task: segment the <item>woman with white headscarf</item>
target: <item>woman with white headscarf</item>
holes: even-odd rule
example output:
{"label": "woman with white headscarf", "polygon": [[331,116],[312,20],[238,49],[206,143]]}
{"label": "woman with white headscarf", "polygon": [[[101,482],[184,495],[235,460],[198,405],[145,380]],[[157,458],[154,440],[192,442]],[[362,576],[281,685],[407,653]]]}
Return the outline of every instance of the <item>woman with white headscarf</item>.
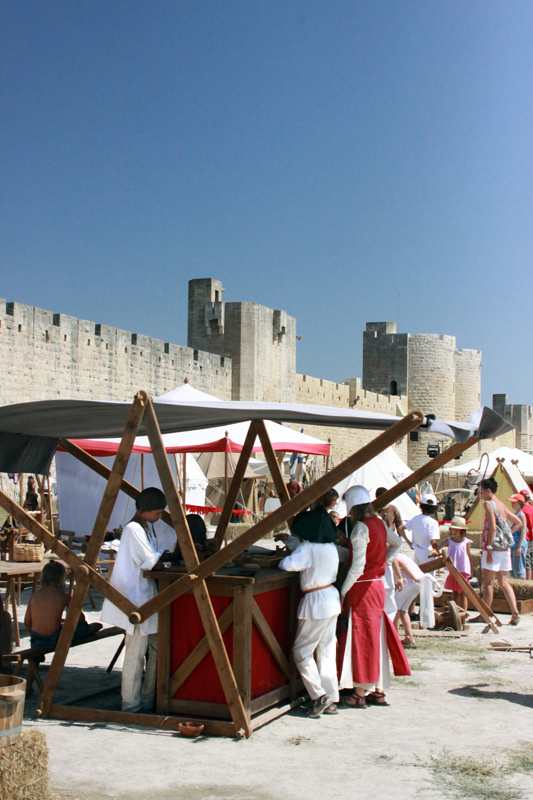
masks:
{"label": "woman with white headscarf", "polygon": [[388,657],[390,651],[395,675],[411,675],[410,668],[398,635],[384,609],[386,596],[382,578],[385,573],[386,564],[392,562],[401,549],[402,539],[387,527],[381,518],[374,512],[368,491],[362,486],[354,486],[348,489],[345,496],[346,505],[352,525],[349,547],[350,553],[350,566],[341,591],[341,599],[346,630],[342,630],[339,638],[340,688],[354,690],[345,700],[347,706],[363,709],[367,707],[367,701],[376,705],[387,705],[384,691],[390,684]]}

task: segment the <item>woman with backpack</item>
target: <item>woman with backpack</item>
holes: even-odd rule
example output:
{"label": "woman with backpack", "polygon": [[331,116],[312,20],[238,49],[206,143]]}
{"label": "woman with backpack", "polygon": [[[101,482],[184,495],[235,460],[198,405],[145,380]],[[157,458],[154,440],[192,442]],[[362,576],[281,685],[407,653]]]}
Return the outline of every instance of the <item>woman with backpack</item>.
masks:
{"label": "woman with backpack", "polygon": [[511,608],[512,613],[510,624],[517,625],[520,620],[513,588],[508,581],[508,574],[512,567],[510,547],[514,542],[509,525],[520,525],[520,521],[495,495],[498,485],[494,478],[489,478],[481,481],[479,485],[479,496],[484,505],[485,514],[482,537],[482,555],[481,566],[483,570],[483,598],[488,607],[492,606],[494,582],[496,578]]}

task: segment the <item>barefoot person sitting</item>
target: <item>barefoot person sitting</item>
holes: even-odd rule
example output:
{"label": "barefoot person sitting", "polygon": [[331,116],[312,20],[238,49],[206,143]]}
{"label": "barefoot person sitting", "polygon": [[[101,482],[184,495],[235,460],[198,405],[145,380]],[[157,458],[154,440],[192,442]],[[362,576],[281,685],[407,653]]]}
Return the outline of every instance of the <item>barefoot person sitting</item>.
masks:
{"label": "barefoot person sitting", "polygon": [[[41,588],[34,592],[30,598],[24,620],[25,627],[30,633],[31,647],[56,647],[61,632],[63,611],[70,604],[70,597],[64,590],[66,579],[66,570],[62,563],[57,561],[51,561],[43,567],[41,579]],[[82,612],[73,636],[73,643],[80,639],[93,634],[102,628],[101,623],[94,623],[88,624]],[[33,674],[27,674],[27,693],[31,693],[31,686],[33,679]],[[44,655],[37,658],[37,662],[44,662]]]}

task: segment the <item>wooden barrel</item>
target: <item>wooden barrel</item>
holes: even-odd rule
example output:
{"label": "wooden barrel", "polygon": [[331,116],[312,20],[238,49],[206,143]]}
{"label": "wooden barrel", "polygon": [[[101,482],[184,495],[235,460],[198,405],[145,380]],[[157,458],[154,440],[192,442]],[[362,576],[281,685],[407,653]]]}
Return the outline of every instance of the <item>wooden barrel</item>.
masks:
{"label": "wooden barrel", "polygon": [[18,677],[6,675],[0,675],[0,747],[10,745],[19,741],[21,736],[24,705],[26,689],[26,681]]}

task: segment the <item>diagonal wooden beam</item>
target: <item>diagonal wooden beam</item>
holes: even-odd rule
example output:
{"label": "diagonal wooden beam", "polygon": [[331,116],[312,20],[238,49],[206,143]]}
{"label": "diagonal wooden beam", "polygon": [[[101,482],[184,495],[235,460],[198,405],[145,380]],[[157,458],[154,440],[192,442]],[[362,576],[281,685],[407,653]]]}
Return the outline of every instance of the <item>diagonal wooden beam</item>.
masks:
{"label": "diagonal wooden beam", "polygon": [[259,606],[253,597],[252,604],[252,617],[257,627],[280,669],[289,681],[290,679],[290,667],[289,662],[270,627]]}
{"label": "diagonal wooden beam", "polygon": [[0,505],[23,526],[27,528],[40,541],[53,552],[72,569],[84,573],[88,570],[90,583],[127,615],[136,610],[136,606],[103,578],[95,569],[88,565],[62,542],[50,533],[47,528],[36,520],[14,501],[0,490]]}
{"label": "diagonal wooden beam", "polygon": [[281,469],[267,431],[265,424],[263,420],[254,420],[254,425],[261,443],[263,451],[277,492],[281,503],[289,502],[290,496],[282,474]]}
{"label": "diagonal wooden beam", "polygon": [[249,427],[245,441],[243,445],[225,501],[223,510],[218,523],[215,536],[217,543],[217,550],[220,549],[226,533],[228,525],[244,476],[255,441],[256,435],[253,422]]}
{"label": "diagonal wooden beam", "polygon": [[[189,529],[184,509],[175,485],[169,461],[151,399],[145,392],[146,408],[144,416],[144,424],[151,446],[154,459],[169,508],[183,558],[188,570],[195,570],[199,565],[198,556]],[[236,682],[234,675],[205,581],[200,581],[193,589],[195,598],[231,716],[237,731],[242,729],[246,737],[251,736],[251,729]]]}
{"label": "diagonal wooden beam", "polygon": [[[196,567],[139,608],[134,621],[144,621],[172,601],[214,573],[229,561],[237,557],[249,547],[299,512],[304,510],[328,490],[422,423],[423,415],[419,412],[412,412],[373,440],[289,501],[278,508],[243,534]],[[129,619],[134,622],[132,614]]]}
{"label": "diagonal wooden beam", "polygon": [[[172,698],[174,695],[210,651],[210,648],[207,636],[204,636],[198,644],[187,657],[172,676],[170,680],[170,697]],[[218,619],[218,623],[221,633],[224,634],[233,621],[233,616],[234,604],[232,601]]]}
{"label": "diagonal wooden beam", "polygon": [[402,481],[374,500],[372,504],[376,511],[386,506],[412,486],[416,485],[425,478],[468,449],[479,442],[479,439],[471,436],[466,442],[462,443],[457,442],[429,461]]}
{"label": "diagonal wooden beam", "polygon": [[[490,608],[481,599],[457,569],[450,558],[445,558],[445,565],[455,579],[461,586],[468,599],[470,600],[487,624],[491,629],[493,633],[498,634],[498,629],[495,624],[501,626],[501,621],[495,616]],[[495,618],[496,624],[492,621],[491,617]]]}
{"label": "diagonal wooden beam", "polygon": [[146,404],[145,394],[138,392],[135,396],[113,466],[87,548],[84,567],[78,570],[76,584],[47,677],[41,695],[37,711],[40,716],[48,717],[80,615],[89,583],[89,568],[95,566],[122,482]]}

